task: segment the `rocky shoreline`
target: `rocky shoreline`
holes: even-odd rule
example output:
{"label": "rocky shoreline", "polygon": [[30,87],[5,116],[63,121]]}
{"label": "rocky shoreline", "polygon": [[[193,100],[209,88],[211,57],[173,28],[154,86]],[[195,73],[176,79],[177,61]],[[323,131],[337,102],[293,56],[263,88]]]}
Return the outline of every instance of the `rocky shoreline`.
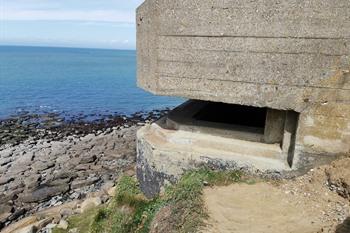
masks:
{"label": "rocky shoreline", "polygon": [[[113,187],[115,181],[119,175],[126,172],[130,175],[134,175],[134,168],[136,156],[136,132],[139,127],[166,114],[168,110],[156,110],[148,113],[136,113],[131,116],[119,115],[104,117],[97,120],[89,121],[79,118],[67,121],[55,114],[37,115],[22,115],[0,121],[0,230],[5,227],[25,217],[51,207],[57,206],[77,200],[82,200],[90,194]],[[101,202],[108,201],[109,195],[101,195]]]}

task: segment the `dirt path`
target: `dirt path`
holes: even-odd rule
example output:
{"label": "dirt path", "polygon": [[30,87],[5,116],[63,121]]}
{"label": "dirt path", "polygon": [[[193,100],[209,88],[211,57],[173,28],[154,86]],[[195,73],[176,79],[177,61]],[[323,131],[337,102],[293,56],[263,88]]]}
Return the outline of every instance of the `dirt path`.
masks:
{"label": "dirt path", "polygon": [[209,214],[208,227],[201,232],[210,233],[221,233],[228,232],[233,233],[237,232],[242,233],[305,233],[334,232],[341,233],[350,232],[347,225],[345,230],[343,226],[348,224],[350,213],[349,197],[348,197],[350,186],[350,159],[346,159],[341,161],[336,162],[329,166],[321,167],[312,171],[306,175],[290,181],[286,181],[282,184],[258,183],[252,185],[244,184],[235,184],[230,186],[209,188],[205,189],[204,194],[204,198]]}

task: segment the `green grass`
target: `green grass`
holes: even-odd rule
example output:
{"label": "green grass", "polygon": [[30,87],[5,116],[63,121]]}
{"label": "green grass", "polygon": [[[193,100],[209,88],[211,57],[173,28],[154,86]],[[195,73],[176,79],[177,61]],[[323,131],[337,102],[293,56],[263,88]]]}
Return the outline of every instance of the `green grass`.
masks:
{"label": "green grass", "polygon": [[98,209],[91,209],[82,214],[71,216],[68,220],[69,228],[66,230],[55,228],[53,229],[53,233],[66,233],[70,230],[69,229],[77,228],[79,232],[83,233],[87,232],[86,233],[90,232],[90,226],[92,222],[93,222],[97,212],[100,210]]}
{"label": "green grass", "polygon": [[[161,209],[166,207],[170,207],[172,213],[160,224],[167,225],[167,233],[176,232],[196,232],[203,223],[207,216],[202,197],[204,186],[214,186],[227,185],[241,181],[241,174],[237,172],[219,172],[203,168],[202,169],[186,173],[176,185],[172,185],[166,188],[165,194],[150,200],[145,198],[139,188],[138,182],[133,177],[124,176],[120,179],[117,185],[115,198],[111,201],[107,207],[101,208],[85,214],[76,216],[69,218],[69,229],[78,228],[79,232],[102,233],[124,233],[128,232],[141,233],[145,233],[149,232],[154,218]],[[64,233],[68,231],[54,231],[54,233]]]}
{"label": "green grass", "polygon": [[137,232],[141,233],[149,231],[150,224],[156,211],[165,203],[159,198],[150,200],[146,199],[142,194],[139,188],[138,183],[135,179],[124,175],[119,181],[116,188],[117,191],[114,199],[110,206],[105,209],[100,211],[96,216],[92,224],[91,233],[104,232],[122,233],[129,232]]}
{"label": "green grass", "polygon": [[166,190],[167,201],[172,207],[172,216],[173,220],[172,223],[174,227],[174,232],[196,232],[197,228],[203,225],[203,220],[208,216],[204,208],[204,203],[202,197],[204,186],[222,185],[226,185],[237,182],[241,179],[241,175],[237,172],[221,172],[209,170],[204,168],[199,170],[190,172],[183,176],[177,185],[168,187],[167,192]]}

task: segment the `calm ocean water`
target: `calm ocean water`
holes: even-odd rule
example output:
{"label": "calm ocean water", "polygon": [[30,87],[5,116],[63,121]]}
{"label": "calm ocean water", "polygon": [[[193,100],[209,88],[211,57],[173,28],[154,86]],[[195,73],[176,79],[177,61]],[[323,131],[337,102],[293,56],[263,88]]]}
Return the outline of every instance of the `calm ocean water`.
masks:
{"label": "calm ocean water", "polygon": [[173,98],[154,96],[136,87],[136,51],[65,48],[25,47],[7,46],[0,46],[0,118],[5,118],[11,115],[23,112],[37,113],[54,112],[69,116],[73,116],[77,114],[112,114],[116,113],[129,114],[139,111],[146,111],[168,107],[173,107],[184,100]]}

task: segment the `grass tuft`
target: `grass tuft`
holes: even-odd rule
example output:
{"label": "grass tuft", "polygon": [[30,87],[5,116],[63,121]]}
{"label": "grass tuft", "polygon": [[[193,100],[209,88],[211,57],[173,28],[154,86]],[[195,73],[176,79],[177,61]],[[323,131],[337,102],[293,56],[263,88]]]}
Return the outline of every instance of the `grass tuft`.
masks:
{"label": "grass tuft", "polygon": [[[115,198],[109,203],[107,207],[100,208],[91,213],[87,213],[85,217],[80,217],[74,216],[69,219],[70,229],[76,227],[83,230],[78,232],[103,233],[124,233],[128,232],[141,233],[146,233],[150,232],[153,225],[161,226],[163,230],[154,232],[187,232],[196,232],[203,224],[207,216],[202,195],[205,186],[224,185],[228,185],[236,182],[240,182],[241,176],[240,172],[224,171],[213,171],[209,169],[203,168],[195,171],[187,172],[179,181],[176,185],[172,185],[166,188],[164,195],[155,198],[150,200],[144,197],[135,178],[123,176],[117,184]],[[169,213],[162,217],[163,212],[164,208],[168,209]],[[153,224],[154,219],[161,222]],[[83,223],[84,227],[80,227]]]}

